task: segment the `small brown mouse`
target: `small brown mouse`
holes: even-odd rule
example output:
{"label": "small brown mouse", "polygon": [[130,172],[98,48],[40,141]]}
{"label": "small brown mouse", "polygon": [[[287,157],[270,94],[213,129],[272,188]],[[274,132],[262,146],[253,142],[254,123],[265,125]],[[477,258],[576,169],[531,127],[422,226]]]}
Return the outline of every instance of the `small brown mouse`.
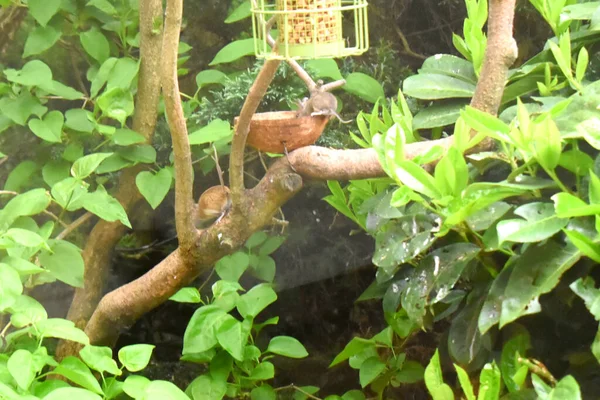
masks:
{"label": "small brown mouse", "polygon": [[337,98],[332,94],[328,92],[317,90],[311,94],[311,98],[305,98],[301,101],[298,102],[300,109],[297,116],[299,117],[323,115],[324,116],[335,116],[340,122],[345,124],[353,121],[351,120],[346,121],[341,118],[337,112],[337,104],[338,106]]}
{"label": "small brown mouse", "polygon": [[215,223],[219,222],[224,215],[228,212],[231,207],[231,199],[229,187],[218,185],[209,188],[203,192],[198,201],[197,205],[195,223],[197,229],[204,229]]}

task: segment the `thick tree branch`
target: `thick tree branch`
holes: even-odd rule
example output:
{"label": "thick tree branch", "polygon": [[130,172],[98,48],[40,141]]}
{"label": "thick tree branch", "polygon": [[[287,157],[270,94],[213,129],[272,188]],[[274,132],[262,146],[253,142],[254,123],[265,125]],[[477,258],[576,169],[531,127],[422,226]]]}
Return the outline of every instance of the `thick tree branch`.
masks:
{"label": "thick tree branch", "polygon": [[[160,92],[159,66],[162,35],[152,31],[156,21],[162,21],[162,0],[150,0],[140,2],[140,52],[141,62],[138,80],[138,91],[136,97],[136,106],[132,129],[141,134],[150,142],[155,128],[157,117],[158,100]],[[84,278],[84,287],[76,290],[67,318],[83,329],[94,312],[103,294],[111,263],[111,251],[125,232],[127,228],[119,222],[109,222],[101,220],[93,228],[87,240],[83,253],[85,267]],[[141,196],[135,185],[135,178],[142,169],[141,165],[124,170],[120,177],[116,197],[126,211],[130,210],[135,203],[140,200]],[[56,352],[60,357],[77,353],[70,342],[62,342]]]}
{"label": "thick tree branch", "polygon": [[508,70],[517,58],[518,50],[516,43],[513,37],[513,25],[515,9],[515,0],[489,0],[488,37],[487,46],[481,71],[474,95],[471,101],[471,106],[496,116],[499,109],[506,81]]}
{"label": "thick tree branch", "polygon": [[193,180],[193,173],[191,155],[186,123],[181,103],[177,73],[177,63],[179,39],[182,19],[183,0],[168,0],[165,12],[165,23],[163,39],[161,71],[162,75],[162,84],[165,107],[173,144],[175,171],[175,210],[176,228],[179,240],[180,249],[184,254],[193,251],[197,232],[194,223]]}
{"label": "thick tree branch", "polygon": [[241,204],[241,197],[244,192],[244,182],[243,178],[244,170],[244,153],[251,120],[275,75],[277,69],[280,64],[281,60],[266,60],[250,90],[242,108],[238,121],[235,127],[235,134],[232,141],[230,160],[230,168],[229,173],[233,207],[236,208]]}

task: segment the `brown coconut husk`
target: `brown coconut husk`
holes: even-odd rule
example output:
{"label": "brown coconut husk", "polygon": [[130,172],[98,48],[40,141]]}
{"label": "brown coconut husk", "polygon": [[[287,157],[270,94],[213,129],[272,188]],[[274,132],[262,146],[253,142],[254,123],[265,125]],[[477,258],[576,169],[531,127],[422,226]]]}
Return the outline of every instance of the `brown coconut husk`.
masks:
{"label": "brown coconut husk", "polygon": [[[247,139],[247,144],[252,147],[260,151],[280,154],[284,153],[284,144],[288,151],[314,144],[322,133],[329,119],[329,116],[316,116],[296,117],[297,111],[284,111],[280,112],[256,113],[251,120],[249,133]],[[237,124],[237,117],[234,122]]]}

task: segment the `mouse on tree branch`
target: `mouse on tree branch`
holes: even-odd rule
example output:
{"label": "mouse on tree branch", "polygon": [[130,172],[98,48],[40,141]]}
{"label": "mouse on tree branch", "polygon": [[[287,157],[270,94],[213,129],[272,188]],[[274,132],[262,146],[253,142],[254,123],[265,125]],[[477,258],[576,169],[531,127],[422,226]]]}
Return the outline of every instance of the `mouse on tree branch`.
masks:
{"label": "mouse on tree branch", "polygon": [[301,101],[298,101],[299,109],[297,117],[314,116],[322,115],[331,117],[335,116],[340,122],[346,124],[352,122],[352,120],[343,120],[337,112],[337,108],[338,104],[337,99],[332,93],[326,91],[323,85],[323,81],[319,80],[314,88],[311,92],[310,98],[305,98]]}

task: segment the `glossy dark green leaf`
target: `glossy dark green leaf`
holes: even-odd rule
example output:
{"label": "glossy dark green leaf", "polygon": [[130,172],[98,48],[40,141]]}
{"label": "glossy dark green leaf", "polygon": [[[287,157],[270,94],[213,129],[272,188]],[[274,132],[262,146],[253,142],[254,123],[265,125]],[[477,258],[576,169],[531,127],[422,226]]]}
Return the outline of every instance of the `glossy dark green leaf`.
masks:
{"label": "glossy dark green leaf", "polygon": [[507,241],[526,243],[540,242],[554,235],[567,225],[570,220],[563,218],[558,218],[555,213],[554,206],[550,203],[533,202],[521,206],[514,210],[514,213],[524,219],[512,219],[500,221],[497,225],[498,238],[500,243]]}
{"label": "glossy dark green leaf", "polygon": [[580,259],[581,253],[573,248],[563,248],[553,242],[530,245],[521,256],[516,260],[514,269],[511,274],[505,291],[500,318],[500,328],[524,315],[539,311],[539,305],[538,300],[539,296],[550,291],[557,285],[562,274],[572,266]]}
{"label": "glossy dark green leaf", "polygon": [[445,298],[460,277],[461,273],[470,261],[478,255],[480,249],[476,246],[468,243],[457,243],[437,249],[423,259],[415,270],[402,296],[402,306],[406,311],[411,319],[421,325],[428,305],[433,304]]}
{"label": "glossy dark green leaf", "polygon": [[428,73],[411,76],[404,80],[403,87],[403,93],[416,98],[426,100],[435,100],[449,98],[471,98],[475,89],[475,84],[460,79],[445,75]]}
{"label": "glossy dark green leaf", "polygon": [[460,79],[473,84],[477,84],[477,77],[474,70],[473,65],[470,61],[448,54],[437,54],[426,59],[419,70],[419,73],[432,73],[441,74]]}
{"label": "glossy dark green leaf", "polygon": [[470,364],[483,349],[484,341],[489,341],[489,338],[482,335],[478,326],[478,320],[485,298],[485,293],[480,290],[475,290],[470,296],[466,306],[453,318],[448,335],[448,350],[450,354],[459,364],[466,365]]}
{"label": "glossy dark green leaf", "polygon": [[413,118],[413,129],[417,130],[422,129],[430,129],[438,127],[442,127],[454,124],[460,115],[460,111],[469,103],[464,100],[448,100],[450,101],[437,102],[434,104],[419,111]]}
{"label": "glossy dark green leaf", "polygon": [[511,208],[511,206],[505,202],[501,201],[494,203],[483,209],[473,214],[466,219],[466,221],[470,228],[471,229],[476,232],[482,231],[487,229],[496,221],[506,214]]}
{"label": "glossy dark green leaf", "polygon": [[515,267],[515,263],[507,263],[493,281],[490,289],[481,311],[478,323],[481,333],[484,334],[493,326],[499,322],[502,309],[502,303],[505,298],[505,292],[510,277]]}

